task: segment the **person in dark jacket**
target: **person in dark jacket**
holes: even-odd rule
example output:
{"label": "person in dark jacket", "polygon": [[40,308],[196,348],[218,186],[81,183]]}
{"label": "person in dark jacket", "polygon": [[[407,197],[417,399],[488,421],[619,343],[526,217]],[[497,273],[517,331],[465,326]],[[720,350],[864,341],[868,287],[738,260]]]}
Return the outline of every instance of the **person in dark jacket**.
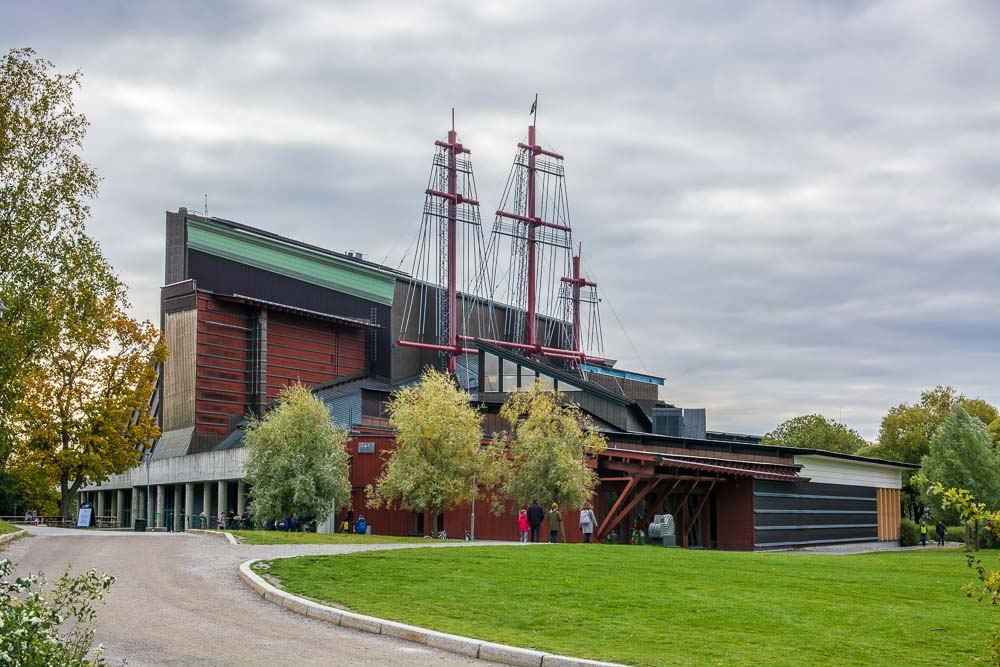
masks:
{"label": "person in dark jacket", "polygon": [[527,514],[530,527],[531,538],[531,542],[538,542],[540,525],[545,517],[545,511],[537,500],[533,500],[531,505],[528,507]]}
{"label": "person in dark jacket", "polygon": [[946,527],[944,522],[939,520],[936,526],[936,532],[937,542],[938,546],[944,546],[946,531]]}

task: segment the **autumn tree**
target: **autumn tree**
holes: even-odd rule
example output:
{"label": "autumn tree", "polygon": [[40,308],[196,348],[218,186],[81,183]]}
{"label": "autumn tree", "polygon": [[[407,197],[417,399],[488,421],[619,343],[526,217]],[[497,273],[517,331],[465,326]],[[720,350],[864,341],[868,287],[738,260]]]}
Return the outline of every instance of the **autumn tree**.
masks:
{"label": "autumn tree", "polygon": [[332,425],[327,407],[306,388],[300,385],[291,385],[284,390],[277,405],[261,419],[252,416],[245,435],[245,441],[249,449],[246,465],[246,480],[251,486],[250,511],[261,521],[275,521],[295,515],[312,517],[320,523],[327,518],[334,506],[343,506],[350,496],[349,459],[345,450],[348,434]]}
{"label": "autumn tree", "polygon": [[[982,422],[957,405],[937,430],[931,440],[928,454],[922,458],[922,472],[925,477],[940,483],[946,487],[964,488],[989,506],[1000,507],[1000,455],[993,448]],[[939,513],[942,509],[940,502],[941,496],[932,494],[928,499]]]}
{"label": "autumn tree", "polygon": [[95,242],[83,228],[90,211],[86,202],[97,194],[98,176],[79,156],[88,122],[73,106],[73,94],[80,83],[80,73],[58,74],[50,62],[35,57],[30,49],[11,50],[0,62],[0,298],[10,309],[0,321],[0,470],[16,466],[7,479],[45,480],[60,491],[60,512],[67,517],[79,487],[134,467],[159,433],[149,411],[156,380],[156,365],[166,357],[166,350],[154,326],[129,319],[125,288]]}
{"label": "autumn tree", "polygon": [[598,482],[596,473],[585,461],[607,447],[603,435],[593,429],[579,407],[572,403],[563,403],[561,393],[543,390],[536,384],[530,392],[518,392],[511,394],[501,409],[501,416],[510,424],[510,432],[504,441],[510,453],[502,473],[501,489],[504,496],[517,507],[536,499],[546,503],[556,502],[563,508],[579,507],[592,498]]}
{"label": "autumn tree", "polygon": [[404,388],[394,394],[388,406],[391,424],[398,432],[396,449],[390,453],[386,466],[375,484],[367,487],[369,507],[396,507],[432,513],[433,532],[438,531],[437,518],[442,511],[475,499],[478,483],[489,487],[495,470],[493,453],[482,445],[481,415],[470,403],[470,396],[456,386],[448,375],[428,368],[422,375],[419,383]]}
{"label": "autumn tree", "polygon": [[869,445],[859,433],[845,425],[817,414],[813,414],[793,418],[784,422],[763,437],[762,444],[776,446],[802,448],[812,448],[849,454],[855,454]]}
{"label": "autumn tree", "polygon": [[25,391],[24,373],[40,360],[38,352],[53,344],[59,334],[58,323],[49,316],[51,302],[72,289],[63,271],[87,247],[83,227],[89,211],[86,201],[97,195],[98,175],[79,155],[88,121],[74,109],[73,94],[80,84],[80,73],[59,74],[50,62],[36,57],[31,49],[13,49],[0,60],[0,301],[9,309],[0,323],[0,474],[4,470],[14,448],[17,433],[12,420]]}

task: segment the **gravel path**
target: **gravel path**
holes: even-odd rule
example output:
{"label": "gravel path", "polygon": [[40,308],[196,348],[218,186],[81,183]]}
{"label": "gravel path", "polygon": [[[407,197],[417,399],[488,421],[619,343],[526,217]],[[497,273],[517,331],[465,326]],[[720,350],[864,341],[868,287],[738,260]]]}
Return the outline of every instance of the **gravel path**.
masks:
{"label": "gravel path", "polygon": [[[409,545],[318,545],[234,546],[219,538],[178,533],[140,533],[93,531],[32,527],[33,536],[19,539],[3,550],[1,555],[14,561],[16,574],[43,570],[50,579],[58,578],[68,563],[78,572],[94,567],[117,576],[106,606],[99,607],[95,641],[105,644],[108,662],[136,667],[155,665],[483,665],[494,664],[437,651],[412,643],[336,627],[294,614],[262,600],[239,581],[237,565],[251,558],[275,558],[312,554],[340,554],[360,551],[431,546],[435,548],[464,548],[485,544],[444,543]],[[377,575],[370,581],[377,586]]]}

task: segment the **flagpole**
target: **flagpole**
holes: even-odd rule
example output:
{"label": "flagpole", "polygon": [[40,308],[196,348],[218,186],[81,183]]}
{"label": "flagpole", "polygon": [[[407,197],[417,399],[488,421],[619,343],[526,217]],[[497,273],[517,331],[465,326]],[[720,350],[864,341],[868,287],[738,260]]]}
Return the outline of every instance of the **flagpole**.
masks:
{"label": "flagpole", "polygon": [[533,117],[533,125],[537,125],[537,111],[538,93],[536,93],[535,100],[533,107],[534,108]]}

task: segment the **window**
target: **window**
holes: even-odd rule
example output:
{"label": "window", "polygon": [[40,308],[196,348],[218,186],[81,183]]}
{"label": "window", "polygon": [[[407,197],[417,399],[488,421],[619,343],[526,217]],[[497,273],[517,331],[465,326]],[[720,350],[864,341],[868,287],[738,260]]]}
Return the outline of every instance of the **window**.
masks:
{"label": "window", "polygon": [[504,359],[502,362],[502,386],[501,390],[504,392],[515,392],[518,386],[517,378],[518,374],[518,367],[514,362]]}
{"label": "window", "polygon": [[536,381],[536,375],[534,370],[523,367],[520,367],[521,373],[521,388],[525,391],[531,391],[532,388]]}
{"label": "window", "polygon": [[578,387],[567,383],[563,381],[559,381],[558,386],[558,390],[563,393],[578,392],[582,390]]}
{"label": "window", "polygon": [[483,391],[488,392],[500,392],[500,380],[499,376],[500,360],[497,356],[488,353],[484,353]]}
{"label": "window", "polygon": [[554,379],[550,376],[540,373],[539,372],[536,382],[541,390],[547,391],[551,391],[554,389],[555,385]]}

